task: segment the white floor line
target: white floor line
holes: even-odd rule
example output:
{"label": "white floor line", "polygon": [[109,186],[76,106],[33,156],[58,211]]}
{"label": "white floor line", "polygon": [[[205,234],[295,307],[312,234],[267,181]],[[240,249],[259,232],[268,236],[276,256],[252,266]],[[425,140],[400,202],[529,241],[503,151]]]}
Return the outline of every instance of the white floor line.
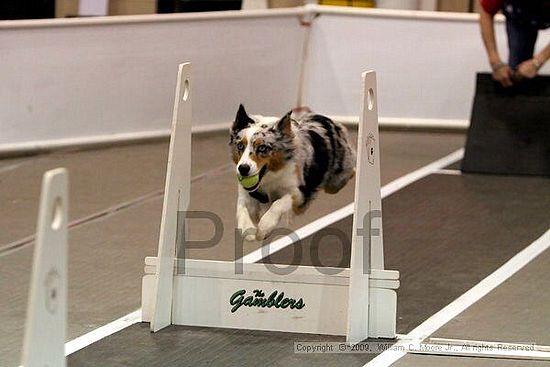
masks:
{"label": "white floor line", "polygon": [[493,347],[500,346],[511,347],[511,348],[519,346],[524,347],[530,347],[536,351],[550,352],[550,346],[544,345],[529,344],[521,343],[517,343],[494,341],[484,341],[464,339],[444,338],[430,337],[428,342],[435,344],[449,344],[456,345],[477,346],[482,345],[495,346]]}
{"label": "white floor line", "polygon": [[462,175],[462,171],[461,170],[449,169],[440,169],[434,172],[436,174],[455,175]]}
{"label": "white floor line", "polygon": [[513,345],[509,344],[506,348],[502,347],[480,344],[467,347],[459,344],[447,344],[447,345],[428,343],[415,344],[415,348],[409,353],[416,354],[458,357],[481,358],[524,360],[539,360],[550,361],[550,353],[545,351],[533,350],[531,345],[517,344]]}
{"label": "white floor line", "polygon": [[386,185],[381,190],[383,198],[390,195],[404,187],[418,180],[427,176],[444,167],[454,163],[463,158],[464,154],[464,149],[462,148],[438,160],[423,167],[397,179]]}
{"label": "white floor line", "polygon": [[25,163],[23,162],[19,162],[21,163],[17,163],[8,165],[1,167],[0,168],[0,174],[3,173],[13,170],[19,167]]}
{"label": "white floor line", "polygon": [[[0,166],[0,174],[3,174],[19,168],[30,164],[33,163],[44,160],[44,157],[36,157],[32,156],[34,157],[24,157],[18,162],[3,166]],[[4,159],[3,158],[0,154],[0,160]],[[7,157],[8,160],[11,157]]]}
{"label": "white floor line", "polygon": [[107,324],[83,335],[65,343],[65,354],[66,356],[76,352],[106,337],[111,335],[136,323],[141,322],[141,308],[133,312]]}
{"label": "white floor line", "polygon": [[[126,210],[142,204],[151,200],[162,198],[164,191],[165,190],[162,189],[153,191],[128,201],[123,202],[83,217],[72,220],[68,224],[68,228],[72,229],[79,226],[92,223],[118,213],[123,210]],[[35,238],[35,234],[33,234],[4,245],[0,245],[0,256],[7,256],[25,247],[34,243]],[[192,178],[191,182],[193,183],[205,179],[209,177],[230,170],[233,164],[227,164],[219,166]]]}
{"label": "white floor line", "polygon": [[[110,323],[70,341],[65,344],[65,353],[68,355],[96,342],[121,330],[136,323],[141,321],[141,308]],[[430,174],[439,169],[455,162],[463,157],[464,150],[460,149],[436,161],[399,178],[384,186],[381,190],[382,197],[386,197],[415,181],[416,181]],[[305,238],[320,229],[350,215],[353,211],[353,204],[350,204],[295,231],[299,238]],[[273,253],[291,244],[293,240],[289,237],[284,237],[270,244],[268,248],[264,249],[269,254]],[[263,257],[261,248],[245,256],[241,260],[246,263],[251,263],[259,260]]]}
{"label": "white floor line", "polygon": [[[441,169],[461,159],[464,153],[464,149],[460,149],[440,159],[395,180],[382,187],[381,192],[382,199],[386,197],[408,185]],[[298,237],[299,239],[303,239],[326,227],[347,217],[353,213],[353,203],[351,203],[296,230],[293,237]],[[294,243],[293,238],[289,236],[285,236],[265,245],[237,260],[245,263],[254,263]]]}
{"label": "white floor line", "polygon": [[[409,345],[411,340],[422,341],[483,297],[493,290],[539,255],[550,247],[550,229],[535,241],[513,257],[503,265],[462,295],[425,321],[396,343],[394,349],[405,348]],[[369,362],[363,367],[385,367],[391,365],[408,353],[398,350],[389,350],[384,352]]]}

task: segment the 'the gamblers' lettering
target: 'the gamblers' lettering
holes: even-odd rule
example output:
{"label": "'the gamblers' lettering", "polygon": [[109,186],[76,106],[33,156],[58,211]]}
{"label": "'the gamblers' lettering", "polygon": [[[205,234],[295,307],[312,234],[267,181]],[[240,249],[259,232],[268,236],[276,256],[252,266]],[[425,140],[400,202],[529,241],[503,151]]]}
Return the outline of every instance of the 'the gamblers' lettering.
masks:
{"label": "'the gamblers' lettering", "polygon": [[273,307],[283,309],[287,308],[294,309],[301,309],[305,307],[305,303],[301,298],[297,300],[292,298],[285,298],[284,292],[273,291],[266,299],[265,293],[260,289],[253,290],[253,295],[246,296],[246,290],[242,289],[235,292],[230,298],[230,305],[234,306],[230,309],[232,313],[236,312],[241,306],[269,308]]}

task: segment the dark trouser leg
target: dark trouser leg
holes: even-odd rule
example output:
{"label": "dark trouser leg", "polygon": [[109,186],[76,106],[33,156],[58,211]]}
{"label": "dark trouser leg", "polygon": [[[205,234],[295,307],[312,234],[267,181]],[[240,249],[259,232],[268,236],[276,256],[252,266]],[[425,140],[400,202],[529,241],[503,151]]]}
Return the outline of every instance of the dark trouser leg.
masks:
{"label": "dark trouser leg", "polygon": [[519,24],[513,21],[507,20],[506,25],[508,38],[509,52],[509,64],[512,69],[516,69],[518,65],[524,61],[533,58],[534,49],[538,33],[538,29],[535,28],[528,25]]}

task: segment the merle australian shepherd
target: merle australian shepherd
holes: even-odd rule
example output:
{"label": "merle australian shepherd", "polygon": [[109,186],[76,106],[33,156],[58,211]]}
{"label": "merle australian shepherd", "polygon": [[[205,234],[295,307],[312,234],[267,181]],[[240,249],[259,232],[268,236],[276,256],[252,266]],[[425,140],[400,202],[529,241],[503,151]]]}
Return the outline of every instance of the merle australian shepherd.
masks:
{"label": "merle australian shepherd", "polygon": [[319,188],[330,194],[337,193],[355,174],[355,153],[349,142],[345,127],[324,116],[310,113],[305,114],[295,120],[289,112],[280,119],[258,116],[249,116],[241,104],[230,132],[230,144],[232,151],[232,156],[238,175],[248,177],[258,174],[259,180],[257,184],[247,189],[239,185],[237,208],[237,225],[246,240],[262,240],[272,232],[283,218],[289,219],[290,215],[303,213]]}

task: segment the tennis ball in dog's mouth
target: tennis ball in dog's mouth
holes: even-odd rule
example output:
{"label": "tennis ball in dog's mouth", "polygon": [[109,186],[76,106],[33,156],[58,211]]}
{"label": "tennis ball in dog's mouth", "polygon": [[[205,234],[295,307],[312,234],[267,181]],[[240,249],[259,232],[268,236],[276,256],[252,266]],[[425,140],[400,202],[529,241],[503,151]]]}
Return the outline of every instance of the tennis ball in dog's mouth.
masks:
{"label": "tennis ball in dog's mouth", "polygon": [[259,174],[255,174],[257,175],[249,176],[242,176],[238,175],[238,179],[241,185],[246,189],[250,189],[254,187],[259,181]]}

